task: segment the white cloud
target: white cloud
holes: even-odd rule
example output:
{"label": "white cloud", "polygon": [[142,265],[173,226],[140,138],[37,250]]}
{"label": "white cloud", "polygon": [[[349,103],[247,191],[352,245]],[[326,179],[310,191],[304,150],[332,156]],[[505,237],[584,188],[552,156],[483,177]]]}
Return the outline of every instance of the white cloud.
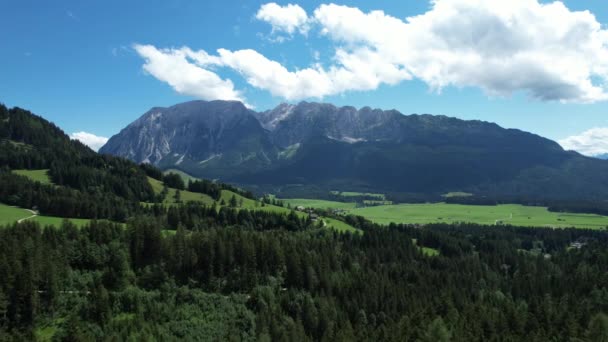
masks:
{"label": "white cloud", "polygon": [[108,137],[97,136],[91,133],[82,131],[80,132],[71,133],[70,138],[76,140],[77,140],[88,146],[95,151],[97,151],[108,141]]}
{"label": "white cloud", "polygon": [[242,99],[230,80],[223,80],[211,69],[225,67],[236,70],[252,86],[289,100],[320,98],[345,92],[374,90],[383,84],[394,85],[406,80],[419,79],[439,93],[443,87],[478,87],[490,96],[506,96],[521,91],[538,100],[589,103],[608,99],[605,83],[608,79],[608,30],[603,30],[593,14],[587,11],[572,12],[562,2],[540,3],[536,0],[515,0],[498,2],[493,0],[434,0],[426,13],[403,20],[378,11],[364,12],[357,8],[332,4],[319,6],[310,17],[297,5],[280,6],[274,3],[264,4],[255,17],[271,24],[273,32],[306,33],[313,26],[334,46],[335,54],[327,66],[313,59],[308,67],[292,70],[254,50],[218,50],[217,55],[210,55],[205,50],[193,51],[188,48],[160,50],[152,46],[136,46],[136,50],[147,60],[144,69],[157,78],[170,84],[176,91],[206,99]]}
{"label": "white cloud", "polygon": [[196,63],[208,64],[213,59],[203,51],[196,53],[188,48],[174,49],[159,49],[150,45],[141,45],[135,44],[134,48],[139,55],[144,58],[145,62],[143,69],[158,79],[167,83],[175,90],[181,94],[189,95],[206,100],[236,100],[244,102],[244,100],[240,93],[234,87],[232,81],[228,79],[224,80],[220,76],[213,72],[196,65]]}
{"label": "white cloud", "polygon": [[585,155],[592,156],[608,153],[608,128],[597,127],[587,130],[578,135],[571,136],[558,141],[563,148],[567,150],[573,150]]}
{"label": "white cloud", "polygon": [[379,56],[370,50],[360,51],[356,54],[347,54],[337,53],[336,58],[341,66],[333,66],[327,70],[317,64],[305,69],[290,71],[278,62],[269,59],[254,50],[244,50],[232,51],[221,49],[217,51],[222,65],[230,67],[243,75],[248,83],[254,87],[269,91],[272,95],[277,96],[290,100],[295,100],[307,98],[321,98],[325,96],[338,94],[345,91],[364,90],[374,90],[381,82],[394,84],[410,77],[408,73],[380,61],[375,61]]}
{"label": "white cloud", "polygon": [[438,91],[447,86],[467,87],[479,87],[491,96],[507,96],[518,91],[526,91],[531,97],[542,100],[556,100],[568,102],[591,102],[608,99],[603,86],[593,84],[592,79],[598,77],[605,81],[608,77],[608,31],[602,30],[600,24],[590,12],[571,12],[560,2],[542,4],[535,0],[515,0],[500,2],[489,0],[435,0],[428,12],[404,21],[390,16],[381,11],[363,12],[356,8],[331,4],[321,6],[315,10],[314,17],[324,34],[335,42],[344,46],[347,54],[351,55],[370,48],[378,57],[371,66],[379,62],[406,70]]}
{"label": "white cloud", "polygon": [[268,3],[261,6],[256,15],[256,19],[269,23],[272,27],[273,33],[277,33],[284,32],[290,35],[294,34],[297,31],[303,34],[307,33],[309,29],[307,12],[303,8],[296,4],[289,4],[285,6],[281,6],[275,3]]}

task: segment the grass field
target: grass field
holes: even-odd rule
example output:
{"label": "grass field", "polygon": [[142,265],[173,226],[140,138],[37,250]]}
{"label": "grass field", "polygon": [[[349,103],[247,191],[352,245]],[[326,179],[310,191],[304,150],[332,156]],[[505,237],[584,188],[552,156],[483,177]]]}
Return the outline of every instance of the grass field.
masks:
{"label": "grass field", "polygon": [[546,207],[535,207],[513,204],[494,206],[481,206],[438,203],[428,204],[412,204],[384,205],[369,207],[357,208],[355,203],[348,203],[322,200],[302,199],[282,199],[283,203],[288,203],[293,207],[300,205],[306,207],[324,209],[342,209],[351,214],[363,216],[377,223],[386,224],[393,222],[398,223],[412,223],[422,224],[442,222],[446,223],[461,222],[470,222],[482,224],[508,224],[520,226],[551,227],[571,227],[597,229],[608,227],[608,217],[590,214],[562,213],[549,212]]}
{"label": "grass field", "polygon": [[51,184],[51,181],[48,175],[48,171],[47,169],[44,169],[40,170],[13,170],[12,172],[19,175],[25,176],[33,180],[33,181],[37,181],[43,184]]}
{"label": "grass field", "polygon": [[553,227],[572,227],[596,229],[608,227],[608,217],[590,214],[558,213],[550,212],[544,207],[533,207],[513,204],[493,206],[482,206],[436,203],[434,204],[405,204],[359,208],[350,211],[349,213],[363,216],[377,223],[386,224],[393,222],[398,223],[417,223],[421,224],[443,222],[447,223],[460,222],[472,222],[482,224],[508,224],[520,226]]}
{"label": "grass field", "polygon": [[[290,209],[281,207],[269,205],[262,206],[261,202],[250,199],[228,190],[222,190],[221,197],[218,204],[223,200],[227,205],[234,194],[239,206],[242,202],[241,208],[253,210],[259,210],[275,212],[289,213]],[[205,194],[197,193],[183,190],[179,192],[182,202],[193,201],[199,201],[206,205],[213,205],[214,201],[211,197]],[[153,188],[155,193],[158,194],[163,190],[163,183],[155,179],[148,177],[149,181]],[[165,197],[164,204],[176,204],[174,197],[177,189],[169,188],[168,195]]]}
{"label": "grass field", "polygon": [[21,219],[32,216],[33,215],[29,212],[21,208],[11,207],[0,203],[0,224],[4,225],[5,224],[10,224],[15,222]]}
{"label": "grass field", "polygon": [[[197,193],[192,192],[184,190],[180,190],[180,197],[182,202],[193,201],[198,201],[202,202],[207,205],[212,205],[214,201],[211,197],[205,194]],[[162,192],[163,186],[162,182],[155,179],[149,177],[148,179],[153,188],[154,192],[158,194]],[[163,204],[172,204],[176,203],[175,200],[176,189],[170,188],[168,189],[168,193],[164,200]]]}
{"label": "grass field", "polygon": [[322,219],[325,223],[327,228],[335,229],[339,232],[361,233],[362,231],[351,226],[347,224],[346,223],[335,219],[323,217]]}
{"label": "grass field", "polygon": [[[56,227],[59,227],[65,218],[58,217],[44,216],[37,216],[28,220],[36,221],[40,223],[40,224],[44,226],[48,225],[52,225]],[[91,221],[91,220],[88,219],[70,218],[68,220],[76,225],[76,226],[81,227],[85,225]]]}
{"label": "grass field", "polygon": [[298,206],[302,206],[306,208],[334,209],[356,209],[356,203],[352,202],[342,202],[321,200],[305,199],[279,199],[287,205],[288,202],[293,208]]}
{"label": "grass field", "polygon": [[[228,205],[233,195],[234,195],[240,208],[252,210],[258,210],[271,212],[286,213],[290,213],[291,210],[285,207],[282,207],[271,205],[266,204],[262,207],[262,202],[246,198],[238,194],[228,190],[222,190],[221,199]],[[302,213],[298,213],[300,216],[305,214]]]}
{"label": "grass field", "polygon": [[[15,207],[8,206],[4,204],[0,204],[0,225],[11,224],[21,219],[27,218],[27,220],[36,221],[43,225],[49,225],[60,226],[64,219],[65,218],[46,216],[37,216],[30,218],[27,217],[32,217],[32,213],[24,209]],[[78,226],[82,226],[91,221],[87,219],[75,219],[71,218],[69,220]]]}

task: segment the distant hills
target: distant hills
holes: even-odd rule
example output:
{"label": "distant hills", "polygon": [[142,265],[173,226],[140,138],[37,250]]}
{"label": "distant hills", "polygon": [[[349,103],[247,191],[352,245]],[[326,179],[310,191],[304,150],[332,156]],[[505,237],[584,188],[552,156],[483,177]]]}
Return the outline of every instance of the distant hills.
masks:
{"label": "distant hills", "polygon": [[383,110],[368,108],[340,107],[319,103],[282,104],[270,111],[256,112],[235,101],[191,101],[166,108],[154,107],[111,139],[99,152],[125,157],[137,162],[147,162],[165,169],[178,169],[199,177],[218,179],[284,195],[295,195],[332,190],[371,190],[404,195],[437,198],[443,193],[461,191],[472,193],[477,197],[575,199],[604,199],[608,193],[608,162],[583,156],[575,152],[565,151],[554,141],[515,129],[505,129],[493,123],[462,120],[445,116],[427,115],[404,115],[395,110]]}

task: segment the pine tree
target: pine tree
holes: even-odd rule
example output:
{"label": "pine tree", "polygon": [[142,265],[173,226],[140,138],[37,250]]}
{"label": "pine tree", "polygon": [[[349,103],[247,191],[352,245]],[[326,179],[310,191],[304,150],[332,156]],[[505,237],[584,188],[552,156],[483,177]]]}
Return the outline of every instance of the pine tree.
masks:
{"label": "pine tree", "polygon": [[234,208],[237,207],[237,200],[234,194],[233,194],[231,198],[230,199],[229,203],[230,207]]}

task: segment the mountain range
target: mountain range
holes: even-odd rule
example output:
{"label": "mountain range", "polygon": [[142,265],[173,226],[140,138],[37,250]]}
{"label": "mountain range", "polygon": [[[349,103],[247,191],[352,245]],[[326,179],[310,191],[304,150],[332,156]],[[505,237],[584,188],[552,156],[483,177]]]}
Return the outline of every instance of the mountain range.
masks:
{"label": "mountain range", "polygon": [[194,176],[232,182],[255,189],[287,195],[301,195],[315,191],[324,192],[331,190],[354,191],[376,191],[399,194],[421,194],[431,197],[451,192],[469,192],[478,197],[576,199],[604,199],[608,191],[608,162],[583,156],[575,152],[565,151],[554,141],[516,129],[505,129],[493,123],[478,121],[468,121],[440,115],[405,115],[395,110],[343,107],[322,103],[282,104],[271,110],[256,112],[235,101],[192,101],[168,107],[154,107],[110,139],[99,152],[125,157],[139,163],[151,163],[163,169],[178,169]]}

